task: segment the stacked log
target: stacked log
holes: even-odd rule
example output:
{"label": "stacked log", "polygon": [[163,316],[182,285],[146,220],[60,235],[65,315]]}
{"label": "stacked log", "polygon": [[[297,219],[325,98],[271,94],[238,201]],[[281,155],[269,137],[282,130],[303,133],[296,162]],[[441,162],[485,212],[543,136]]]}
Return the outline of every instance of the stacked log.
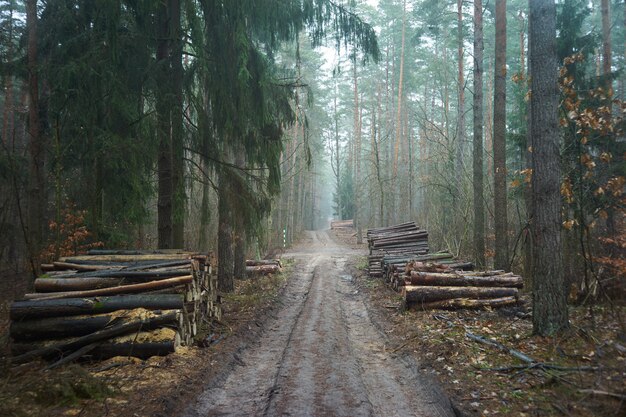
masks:
{"label": "stacked log", "polygon": [[509,272],[499,271],[467,271],[455,270],[448,264],[413,261],[407,263],[395,283],[397,288],[401,289],[405,306],[423,309],[450,309],[492,307],[499,307],[516,304],[519,298],[519,289],[523,287],[522,277]]}
{"label": "stacked log", "polygon": [[367,237],[369,248],[369,255],[368,259],[370,276],[375,277],[384,277],[384,258],[400,258],[413,259],[414,257],[427,254],[429,250],[428,245],[428,232],[424,230],[420,230],[414,222],[409,222],[387,227],[369,229],[367,232]]}
{"label": "stacked log", "polygon": [[13,362],[19,363],[38,358],[63,361],[85,358],[100,359],[120,355],[144,358],[155,355],[164,355],[174,351],[177,346],[193,344],[202,324],[221,319],[221,308],[217,285],[208,256],[173,250],[144,252],[140,251],[91,251],[88,255],[62,258],[55,262],[41,266],[48,272],[35,280],[35,292],[25,295],[23,300],[13,302],[10,309]]}
{"label": "stacked log", "polygon": [[453,255],[446,251],[433,253],[424,255],[414,256],[410,258],[402,257],[384,257],[382,261],[383,275],[385,282],[391,285],[395,290],[404,285],[406,268],[414,263],[418,263],[431,265],[434,263],[442,268],[436,271],[443,272],[457,270],[473,270],[473,263],[467,262],[456,259]]}
{"label": "stacked log", "polygon": [[350,220],[339,220],[331,221],[331,230],[342,229],[351,229],[354,227],[354,223],[353,219],[348,219]]}
{"label": "stacked log", "polygon": [[282,265],[279,259],[273,259],[271,260],[246,260],[246,272],[248,276],[268,275],[278,273],[282,270]]}

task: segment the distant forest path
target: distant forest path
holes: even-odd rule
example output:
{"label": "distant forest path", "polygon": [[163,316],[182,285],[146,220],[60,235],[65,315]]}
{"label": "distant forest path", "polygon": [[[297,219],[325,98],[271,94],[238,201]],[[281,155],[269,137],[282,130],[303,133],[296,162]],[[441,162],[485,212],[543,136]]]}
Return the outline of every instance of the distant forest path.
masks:
{"label": "distant forest path", "polygon": [[238,365],[217,384],[207,380],[209,387],[186,412],[185,417],[214,416],[406,416],[434,417],[455,415],[449,402],[432,383],[421,376],[415,363],[403,356],[395,356],[386,345],[386,338],[376,325],[367,309],[366,302],[347,270],[347,265],[360,253],[333,240],[328,231],[307,232],[303,242],[282,257],[296,260],[293,273],[280,299],[276,315],[268,319],[259,339],[236,358]]}

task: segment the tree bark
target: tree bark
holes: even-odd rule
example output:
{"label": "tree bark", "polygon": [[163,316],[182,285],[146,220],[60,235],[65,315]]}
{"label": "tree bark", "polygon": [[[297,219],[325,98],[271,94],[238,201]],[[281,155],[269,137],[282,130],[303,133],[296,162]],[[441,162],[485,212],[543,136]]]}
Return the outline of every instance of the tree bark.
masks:
{"label": "tree bark", "polygon": [[37,349],[15,357],[11,358],[11,363],[22,363],[30,361],[40,357],[47,359],[54,357],[62,356],[63,354],[71,352],[93,343],[102,341],[141,330],[149,330],[169,325],[174,325],[177,321],[177,313],[172,313],[157,317],[139,320],[114,326],[110,328],[95,332],[71,341],[52,345]]}
{"label": "tree bark", "polygon": [[403,289],[403,298],[408,302],[428,302],[459,298],[484,299],[506,297],[516,297],[519,291],[515,288],[504,288],[494,287],[490,288],[476,287],[431,286],[405,286]]}
{"label": "tree bark", "polygon": [[54,299],[91,297],[113,295],[140,293],[150,291],[155,291],[179,286],[191,283],[192,279],[192,275],[183,276],[134,284],[80,291],[57,292],[49,293],[35,293],[25,294],[25,298],[30,299],[49,300]]}
{"label": "tree bark", "polygon": [[356,51],[354,51],[353,62],[353,82],[354,104],[354,125],[355,153],[354,157],[355,159],[354,190],[355,198],[354,225],[357,231],[357,244],[362,244],[362,233],[360,216],[361,210],[361,194],[360,187],[361,181],[360,174],[361,152],[361,121],[357,71],[357,62]]}
{"label": "tree bark", "polygon": [[[234,216],[233,221],[234,228],[233,233],[234,250],[233,257],[234,264],[233,271],[234,277],[241,279],[246,279],[246,265],[247,239],[243,215],[243,213],[239,213]],[[235,164],[242,169],[246,166],[244,153],[242,149],[237,154],[235,160]]]}
{"label": "tree bark", "polygon": [[183,309],[183,296],[178,294],[166,294],[152,295],[140,294],[138,295],[126,295],[106,297],[45,300],[29,300],[13,302],[10,307],[10,318],[14,320],[35,319],[46,317],[83,315],[88,314],[102,314],[120,310],[128,310],[136,308],[142,308],[150,310],[166,310]]}
{"label": "tree bark", "polygon": [[37,282],[45,286],[44,282],[53,282],[62,285],[75,283],[83,281],[88,282],[91,280],[105,278],[114,278],[126,282],[144,282],[187,275],[191,272],[188,264],[187,267],[180,267],[175,269],[165,270],[145,270],[139,271],[131,270],[106,270],[75,274],[65,275],[65,274],[47,278],[38,278],[35,282],[37,289]]}
{"label": "tree bark", "polygon": [[494,136],[493,141],[494,175],[494,210],[495,232],[495,254],[494,265],[496,269],[509,270],[507,201],[507,186],[506,181],[507,177],[506,164],[506,0],[496,0],[496,22],[495,55],[494,107]]}
{"label": "tree bark", "polygon": [[172,149],[170,101],[171,75],[169,55],[170,47],[170,32],[168,3],[160,0],[157,12],[156,55],[156,67],[157,77],[156,96],[157,140],[159,145],[158,152],[158,214],[158,248],[172,248],[173,244],[172,224],[173,196],[172,167]]}
{"label": "tree bark", "polygon": [[[13,341],[17,342],[28,341],[56,339],[84,336],[111,326],[129,322],[133,320],[131,313],[127,316],[118,314],[114,315],[108,314],[102,314],[104,315],[68,317],[62,317],[44,318],[31,320],[15,321],[11,322],[10,329],[10,335]],[[158,316],[153,313],[154,317]]]}
{"label": "tree bark", "polygon": [[[463,54],[464,56],[463,33],[463,27],[462,0],[457,0],[457,54],[458,76],[457,82],[458,88],[458,106],[457,129],[456,169],[458,173],[463,172],[465,151],[465,88],[464,67]],[[458,175],[458,185],[459,191],[461,190],[462,176]]]}
{"label": "tree bark", "polygon": [[44,239],[44,231],[46,199],[45,178],[45,146],[44,139],[41,134],[39,112],[39,91],[37,30],[37,0],[26,0],[27,44],[28,94],[29,99],[28,114],[28,129],[29,139],[28,143],[29,159],[28,206],[28,235],[26,239],[30,247],[30,257],[34,269],[33,273],[37,273],[39,252]]}
{"label": "tree bark", "polygon": [[245,263],[246,266],[250,266],[269,265],[275,265],[282,266],[280,260],[278,259],[274,259],[270,260],[246,260]]}
{"label": "tree bark", "polygon": [[452,273],[434,273],[411,271],[410,275],[408,278],[412,285],[443,286],[463,286],[486,287],[496,287],[519,288],[523,288],[523,281],[521,277],[512,275],[494,276],[482,276],[460,275]]}
{"label": "tree bark", "polygon": [[529,0],[530,17],[529,21],[531,90],[532,168],[532,201],[533,215],[532,219],[533,271],[533,328],[535,333],[541,335],[551,335],[568,327],[567,301],[563,274],[561,236],[561,207],[560,184],[561,178],[558,117],[558,107],[559,93],[557,79],[556,7],[553,1],[537,0]]}
{"label": "tree bark", "polygon": [[400,55],[400,62],[398,88],[397,105],[396,111],[397,113],[396,118],[394,154],[393,173],[394,182],[396,180],[398,167],[399,144],[400,144],[402,132],[401,125],[402,98],[403,92],[404,61],[405,53],[405,43],[406,21],[406,0],[403,0],[402,23],[401,48]]}
{"label": "tree bark", "polygon": [[[220,292],[230,292],[234,290],[234,264],[233,241],[233,234],[232,225],[233,219],[231,215],[231,205],[229,201],[229,183],[225,168],[221,166],[220,173],[218,195],[218,213],[219,217],[218,224],[218,287]],[[227,156],[231,154],[227,150]],[[225,160],[230,161],[229,156]]]}
{"label": "tree bark", "polygon": [[516,297],[510,296],[512,297],[506,297],[487,299],[476,299],[460,298],[416,304],[414,307],[425,310],[434,309],[470,309],[488,307],[501,307],[516,304],[518,301]]}
{"label": "tree bark", "polygon": [[246,269],[247,273],[251,275],[263,275],[272,274],[280,272],[281,269],[279,265],[259,265],[255,266],[247,266]]}
{"label": "tree bark", "polygon": [[39,278],[35,280],[34,287],[38,293],[42,293],[62,291],[78,291],[112,287],[119,285],[123,280],[120,278],[74,278],[66,279],[44,278]]}
{"label": "tree bark", "polygon": [[474,0],[474,74],[473,87],[474,91],[473,104],[473,185],[474,223],[474,233],[473,238],[475,263],[479,269],[486,266],[485,253],[485,223],[484,202],[483,149],[483,49],[484,51],[483,38],[482,0]]}
{"label": "tree bark", "polygon": [[169,0],[170,19],[170,38],[171,46],[170,53],[171,83],[172,93],[171,97],[172,103],[170,108],[171,114],[172,170],[172,244],[174,248],[184,248],[184,229],[186,213],[186,194],[184,176],[184,149],[183,106],[183,64],[182,60],[183,44],[181,25],[181,0]]}
{"label": "tree bark", "polygon": [[334,109],[333,119],[334,123],[335,147],[335,168],[334,173],[336,178],[337,208],[337,218],[342,221],[343,218],[342,200],[341,189],[341,167],[339,133],[339,122],[338,124],[339,117],[337,103],[337,97],[339,94],[337,86],[337,82],[335,80],[335,93],[333,97],[334,103],[333,109]]}

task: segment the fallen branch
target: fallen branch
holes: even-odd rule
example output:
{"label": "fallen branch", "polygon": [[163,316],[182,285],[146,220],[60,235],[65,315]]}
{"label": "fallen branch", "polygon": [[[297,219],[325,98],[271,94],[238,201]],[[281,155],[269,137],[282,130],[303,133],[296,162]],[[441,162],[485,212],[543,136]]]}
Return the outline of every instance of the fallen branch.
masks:
{"label": "fallen branch", "polygon": [[525,365],[515,365],[503,367],[487,368],[478,368],[478,369],[487,371],[506,372],[516,370],[526,370],[538,368],[561,371],[566,372],[596,372],[601,370],[605,370],[607,368],[593,367],[567,367],[541,362]]}
{"label": "fallen branch", "polygon": [[626,395],[624,394],[609,392],[600,390],[590,389],[581,389],[577,391],[584,394],[588,394],[606,396],[614,398],[621,400],[626,400]]}
{"label": "fallen branch", "polygon": [[495,347],[527,363],[533,364],[540,363],[527,355],[515,349],[509,348],[502,344],[492,339],[487,338],[482,336],[476,335],[466,330],[466,337],[477,342]]}
{"label": "fallen branch", "polygon": [[48,370],[53,369],[62,365],[73,361],[79,358],[88,353],[98,346],[99,342],[97,342],[85,346],[64,357],[50,365],[45,369]]}
{"label": "fallen branch", "polygon": [[418,335],[420,334],[415,334],[415,335],[405,341],[406,342],[402,344],[391,351],[391,353],[395,353],[405,347],[411,342],[420,336]]}
{"label": "fallen branch", "polygon": [[[559,379],[560,380],[571,385],[575,385],[575,384],[561,376],[551,371],[556,371],[579,370],[540,362],[517,350],[508,347],[492,339],[473,334],[466,330],[466,337],[477,342],[492,346],[513,356],[521,360],[527,364],[518,368],[518,374],[533,369],[538,369],[550,377]],[[592,370],[590,366],[588,370]],[[584,371],[584,368],[579,369]]]}

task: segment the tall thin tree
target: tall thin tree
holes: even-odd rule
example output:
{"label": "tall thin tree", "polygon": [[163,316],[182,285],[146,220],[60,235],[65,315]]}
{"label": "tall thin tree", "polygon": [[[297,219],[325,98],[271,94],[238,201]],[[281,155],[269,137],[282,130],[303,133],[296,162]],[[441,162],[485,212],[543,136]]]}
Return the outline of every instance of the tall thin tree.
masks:
{"label": "tall thin tree", "polygon": [[533,256],[533,328],[535,333],[541,335],[550,335],[568,327],[567,302],[564,283],[561,238],[560,152],[558,120],[558,99],[559,101],[556,31],[556,7],[554,1],[538,0],[529,0],[529,27],[530,51],[529,56],[531,79],[531,102],[532,190],[532,219],[531,223]]}
{"label": "tall thin tree", "polygon": [[[457,65],[458,73],[457,77],[458,99],[457,136],[456,161],[456,167],[458,178],[462,178],[461,173],[463,169],[463,160],[465,153],[465,88],[464,65],[464,55],[463,22],[462,0],[457,0]],[[461,183],[459,179],[459,192]]]}
{"label": "tall thin tree", "polygon": [[183,36],[181,24],[181,0],[169,0],[171,49],[169,58],[171,71],[172,93],[171,97],[172,103],[170,109],[171,113],[172,171],[172,244],[174,248],[184,248],[185,205],[186,199],[184,175],[184,149],[183,106]]}
{"label": "tall thin tree", "polygon": [[474,0],[474,72],[473,87],[474,91],[473,102],[473,187],[474,209],[474,238],[475,262],[480,267],[485,267],[485,228],[483,192],[483,88],[483,32],[482,9],[482,0]]}
{"label": "tall thin tree", "polygon": [[28,0],[26,4],[27,38],[28,99],[29,98],[28,126],[29,142],[28,140],[29,158],[28,209],[28,240],[30,248],[30,257],[34,267],[38,264],[37,260],[43,239],[43,225],[45,221],[45,198],[46,194],[45,185],[45,147],[44,140],[41,134],[39,114],[39,90],[37,28],[37,0]]}
{"label": "tall thin tree", "polygon": [[173,244],[172,237],[172,201],[173,197],[172,166],[171,115],[169,102],[170,94],[170,63],[169,56],[171,44],[170,40],[170,20],[168,2],[159,2],[157,13],[156,42],[157,79],[156,104],[157,130],[157,138],[159,146],[157,167],[158,173],[158,211],[157,215],[158,241],[159,248],[171,248]]}
{"label": "tall thin tree", "polygon": [[493,127],[494,131],[493,144],[494,172],[494,212],[495,234],[495,256],[494,265],[496,269],[509,270],[508,237],[506,166],[506,47],[506,0],[496,0],[495,65]]}
{"label": "tall thin tree", "polygon": [[396,178],[397,174],[398,166],[399,148],[401,140],[402,130],[401,123],[402,107],[404,72],[405,48],[406,26],[406,0],[403,1],[402,20],[401,47],[398,89],[396,113],[395,132],[394,158],[393,167],[393,177]]}

